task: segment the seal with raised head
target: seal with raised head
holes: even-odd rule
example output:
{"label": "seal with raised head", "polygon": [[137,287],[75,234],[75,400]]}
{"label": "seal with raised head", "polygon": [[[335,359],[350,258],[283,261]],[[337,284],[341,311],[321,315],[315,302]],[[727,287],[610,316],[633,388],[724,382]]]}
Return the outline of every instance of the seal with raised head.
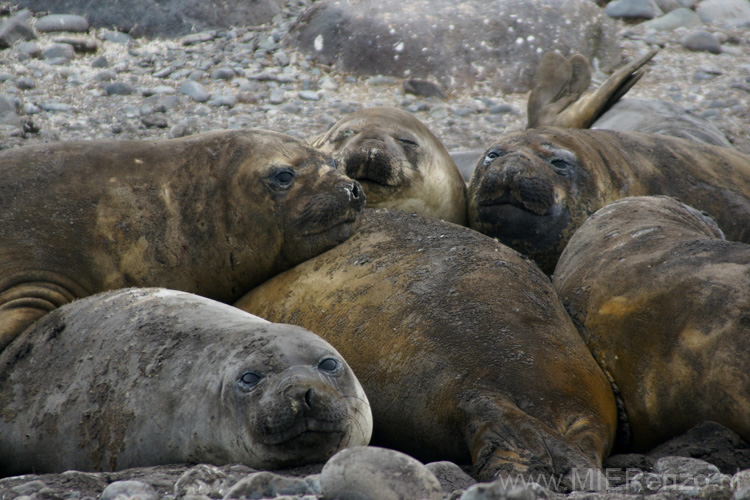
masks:
{"label": "seal with raised head", "polygon": [[366,210],[359,230],[343,244],[269,280],[244,296],[234,305],[272,321],[295,323],[321,335],[344,355],[368,394],[374,417],[373,443],[405,452],[422,461],[444,460],[473,464],[477,475],[485,481],[501,475],[568,477],[585,469],[596,475],[614,440],[617,415],[612,389],[566,313],[547,277],[518,253],[477,232],[433,218],[382,209]]}
{"label": "seal with raised head", "polygon": [[466,184],[454,161],[442,143],[422,122],[407,111],[389,107],[374,107],[360,110],[343,117],[325,133],[312,141],[312,145],[327,154],[332,154],[337,163],[344,169],[348,176],[360,182],[367,196],[367,206],[371,208],[390,208],[435,217],[466,226]]}
{"label": "seal with raised head", "polygon": [[241,463],[256,468],[276,468],[324,461],[343,447],[368,444],[372,429],[372,415],[366,395],[344,358],[327,342],[301,327],[269,323],[231,306],[188,293],[158,288],[113,290],[75,301],[51,312],[19,335],[0,355],[0,474],[59,472],[67,470],[104,471],[173,463]]}
{"label": "seal with raised head", "polygon": [[575,233],[561,256],[554,274],[553,283],[595,357],[617,386],[627,417],[621,451],[646,451],[706,420],[714,421],[735,431],[746,440],[750,440],[750,285],[750,245],[725,240],[715,222],[705,214],[674,199],[661,197],[630,197],[609,204],[592,215]]}
{"label": "seal with raised head", "polygon": [[178,139],[150,141],[80,141],[30,146],[0,151],[0,349],[32,322],[53,309],[76,298],[107,290],[132,286],[159,286],[195,293],[224,302],[232,302],[256,284],[347,239],[354,230],[365,200],[360,185],[331,166],[331,159],[300,140],[280,133],[258,130],[215,131]]}
{"label": "seal with raised head", "polygon": [[559,256],[571,235],[589,215],[610,202],[627,196],[659,194],[673,196],[713,216],[729,240],[750,242],[750,157],[735,150],[665,135],[605,130],[585,130],[545,127],[506,135],[489,147],[479,161],[469,184],[468,214],[470,226],[530,256],[547,273],[551,273]]}

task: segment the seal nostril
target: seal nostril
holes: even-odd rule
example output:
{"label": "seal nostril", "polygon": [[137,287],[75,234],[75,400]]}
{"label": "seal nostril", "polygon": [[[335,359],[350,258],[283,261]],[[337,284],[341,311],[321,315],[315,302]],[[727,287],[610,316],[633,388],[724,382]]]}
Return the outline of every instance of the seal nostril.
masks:
{"label": "seal nostril", "polygon": [[312,395],[313,391],[312,389],[308,389],[305,393],[304,398],[306,404],[310,409],[312,406]]}
{"label": "seal nostril", "polygon": [[360,188],[358,184],[357,183],[353,183],[351,187],[351,191],[353,199],[359,199],[360,195]]}

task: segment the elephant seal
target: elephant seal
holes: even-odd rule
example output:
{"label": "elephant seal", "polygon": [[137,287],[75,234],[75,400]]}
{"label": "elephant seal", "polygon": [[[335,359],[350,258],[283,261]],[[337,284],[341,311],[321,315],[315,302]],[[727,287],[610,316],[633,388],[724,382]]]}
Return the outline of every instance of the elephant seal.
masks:
{"label": "elephant seal", "polygon": [[328,131],[311,142],[312,146],[327,154],[332,154],[334,158],[344,169],[348,176],[360,182],[367,196],[367,206],[371,208],[390,208],[435,217],[466,226],[466,184],[454,161],[441,142],[421,121],[406,111],[389,107],[375,107],[362,109],[344,117],[332,126]]}
{"label": "elephant seal", "polygon": [[723,240],[721,231],[710,217],[671,197],[628,197],[609,204],[592,215],[575,233],[561,256],[554,274],[553,283],[595,357],[617,386],[629,424],[629,436],[624,436],[624,450],[643,452],[687,431],[704,420],[714,421],[731,429],[750,441],[750,334],[750,245]]}
{"label": "elephant seal", "polygon": [[597,472],[614,439],[617,418],[615,401],[608,382],[584,344],[546,277],[529,261],[507,247],[468,228],[427,217],[395,211],[366,209],[360,229],[345,243],[269,280],[244,296],[234,305],[270,320],[300,325],[322,336],[344,355],[365,389],[373,409],[374,425],[373,443],[409,454],[422,461],[446,460],[473,464],[479,479],[490,480],[497,475],[519,475],[536,480],[540,475],[570,478],[578,469]]}
{"label": "elephant seal", "polygon": [[215,131],[178,139],[150,141],[81,141],[30,146],[0,151],[0,349],[34,320],[70,300],[115,288],[158,286],[195,293],[224,302],[232,302],[256,284],[345,240],[354,230],[365,200],[360,186],[330,165],[330,157],[287,135],[263,130]]}
{"label": "elephant seal", "polygon": [[368,400],[349,366],[331,345],[304,328],[270,323],[225,304],[184,292],[156,288],[115,290],[80,299],[54,310],[27,329],[0,354],[0,474],[59,472],[67,470],[104,471],[172,463],[242,463],[255,468],[273,468],[324,461],[343,447],[368,444],[373,423]]}
{"label": "elephant seal", "polygon": [[675,197],[715,217],[728,239],[750,243],[750,157],[737,151],[664,135],[623,131],[571,129],[545,127],[506,135],[490,146],[479,161],[469,184],[468,213],[470,227],[496,238],[531,257],[547,273],[551,273],[568,239],[590,214],[614,200],[628,196],[661,194]]}

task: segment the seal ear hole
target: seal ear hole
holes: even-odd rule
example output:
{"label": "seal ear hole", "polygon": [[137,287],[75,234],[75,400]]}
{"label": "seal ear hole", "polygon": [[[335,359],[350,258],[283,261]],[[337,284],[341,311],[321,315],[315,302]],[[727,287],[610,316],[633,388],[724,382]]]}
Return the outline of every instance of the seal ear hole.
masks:
{"label": "seal ear hole", "polygon": [[237,382],[240,387],[246,390],[252,389],[256,386],[262,381],[264,377],[263,375],[253,371],[245,371],[240,377]]}
{"label": "seal ear hole", "polygon": [[325,358],[318,363],[318,369],[324,372],[331,374],[338,372],[341,368],[341,363],[337,359],[330,357]]}

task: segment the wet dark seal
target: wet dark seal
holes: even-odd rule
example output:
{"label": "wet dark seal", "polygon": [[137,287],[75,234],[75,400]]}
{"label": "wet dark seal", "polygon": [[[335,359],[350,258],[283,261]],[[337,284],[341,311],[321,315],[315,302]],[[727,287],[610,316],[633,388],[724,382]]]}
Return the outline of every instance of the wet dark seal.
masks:
{"label": "wet dark seal", "polygon": [[750,157],[735,150],[663,135],[621,131],[568,129],[545,127],[506,135],[490,146],[479,161],[469,184],[468,213],[470,226],[530,256],[547,274],[552,272],[559,256],[571,235],[589,215],[610,202],[627,196],[662,194],[676,197],[713,216],[729,240],[750,242]]}
{"label": "wet dark seal", "polygon": [[300,327],[270,323],[222,303],[183,292],[151,288],[118,290],[90,296],[58,308],[25,330],[0,355],[0,474],[109,470],[174,463],[242,463],[255,468],[274,468],[324,461],[343,447],[368,444],[372,427],[371,409],[362,388],[342,356],[325,341]]}
{"label": "wet dark seal", "polygon": [[151,141],[105,141],[71,142],[30,146],[0,151],[0,349],[34,320],[70,300],[106,290],[132,286],[159,286],[196,293],[223,302],[233,302],[254,285],[345,240],[353,232],[365,200],[360,186],[330,165],[330,157],[289,136],[265,130],[216,131],[180,139]]}
{"label": "wet dark seal", "polygon": [[368,394],[374,417],[374,443],[406,452],[423,461],[448,460],[459,463],[473,462],[478,477],[487,481],[501,474],[536,478],[541,475],[562,477],[587,470],[596,478],[602,459],[608,452],[615,436],[616,406],[609,384],[583,342],[547,279],[533,264],[510,249],[475,231],[436,219],[396,211],[366,210],[361,228],[345,243],[272,279],[247,294],[235,305],[271,320],[297,324],[321,335],[345,356]]}

